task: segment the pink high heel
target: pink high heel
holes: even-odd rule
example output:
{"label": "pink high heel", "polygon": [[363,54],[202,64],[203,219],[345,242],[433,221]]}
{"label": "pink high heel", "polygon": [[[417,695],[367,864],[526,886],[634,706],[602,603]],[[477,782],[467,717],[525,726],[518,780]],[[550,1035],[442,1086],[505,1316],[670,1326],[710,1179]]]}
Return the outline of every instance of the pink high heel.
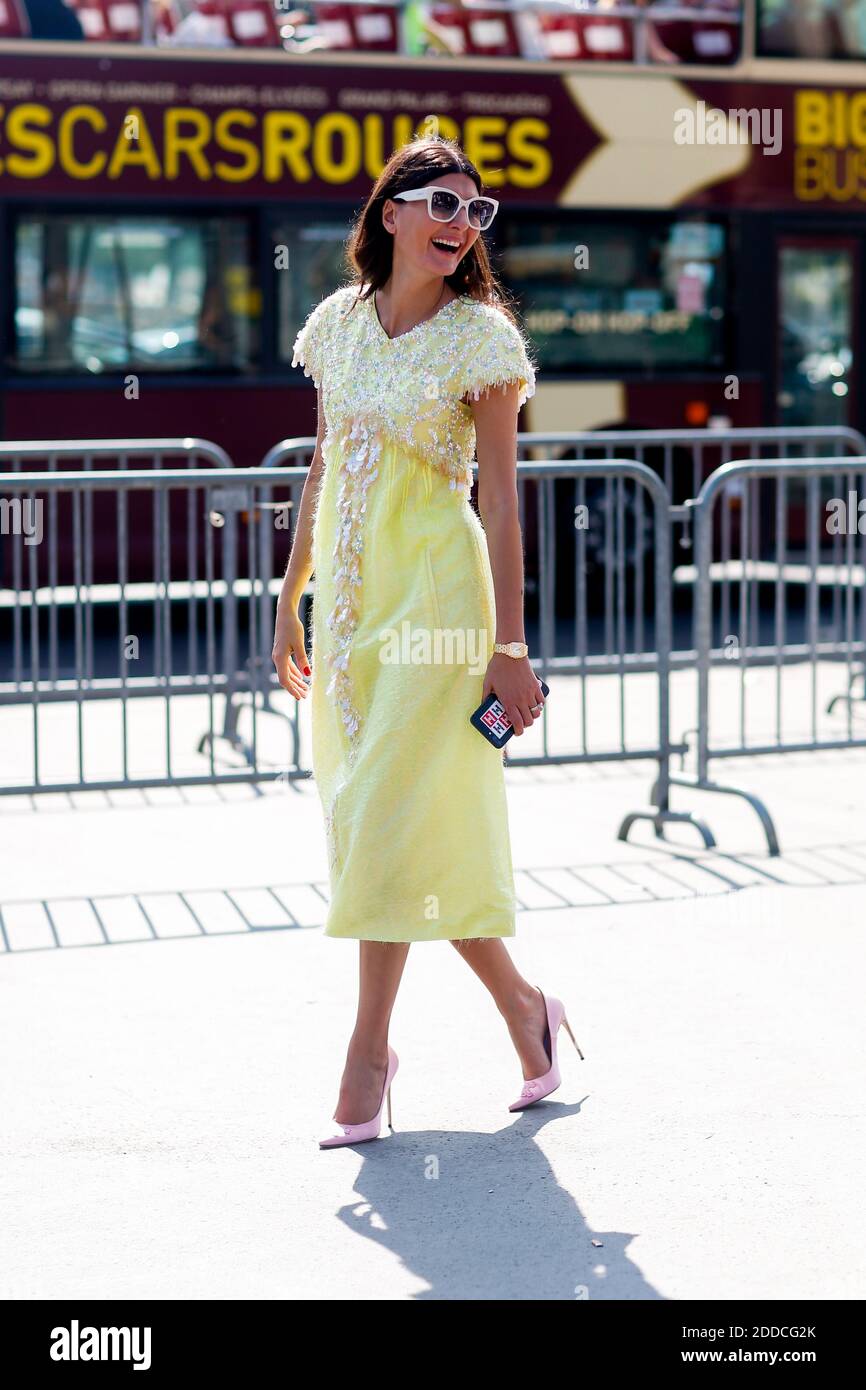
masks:
{"label": "pink high heel", "polygon": [[378,1111],[369,1121],[356,1124],[343,1124],[339,1122],[343,1134],[336,1134],[319,1141],[319,1148],[329,1148],[365,1142],[379,1137],[382,1112],[387,1096],[388,1112],[388,1125],[392,1130],[390,1086],[399,1064],[397,1055],[389,1044],[388,1049],[388,1066],[384,1083],[381,1102]]}
{"label": "pink high heel", "polygon": [[557,1035],[560,1024],[564,1024],[582,1060],[586,1060],[575,1039],[565,1014],[564,1006],[560,1000],[552,997],[546,998],[537,985],[545,1003],[550,1041],[550,1048],[546,1049],[551,1057],[551,1067],[544,1075],[526,1081],[518,1099],[507,1107],[512,1111],[518,1111],[526,1108],[555,1091],[561,1085],[561,1077],[557,1057]]}

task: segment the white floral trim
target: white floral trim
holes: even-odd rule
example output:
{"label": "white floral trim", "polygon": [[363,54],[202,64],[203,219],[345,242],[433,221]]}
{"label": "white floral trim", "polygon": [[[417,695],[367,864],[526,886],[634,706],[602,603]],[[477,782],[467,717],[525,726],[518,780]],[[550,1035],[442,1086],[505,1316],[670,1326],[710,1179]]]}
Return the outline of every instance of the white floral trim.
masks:
{"label": "white floral trim", "polygon": [[536,389],[534,372],[530,366],[528,371],[505,370],[502,374],[488,380],[483,385],[467,391],[471,399],[478,400],[482,392],[486,393],[491,389],[516,383],[520,383],[520,390],[518,400],[518,408],[522,407],[535,393]]}
{"label": "white floral trim", "polygon": [[322,373],[319,337],[321,331],[323,312],[319,309],[314,311],[297,335],[293,346],[292,367],[302,366],[304,375],[313,379],[315,386],[319,385]]}
{"label": "white floral trim", "polygon": [[358,620],[359,590],[362,584],[361,557],[367,490],[378,475],[377,465],[382,445],[375,432],[361,420],[355,420],[349,432],[340,442],[346,452],[339,467],[341,472],[337,501],[338,519],[334,577],[336,592],[335,605],[326,622],[334,638],[331,655],[332,675],[326,693],[334,696],[341,710],[350,749],[354,748],[360,725],[360,716],[355,706],[349,669],[352,643]]}
{"label": "white floral trim", "polygon": [[355,297],[353,287],[343,287],[325,298],[312,310],[297,335],[293,345],[292,367],[303,366],[304,377],[311,377],[317,387],[321,384],[325,365],[325,351],[329,326],[329,317],[333,311],[338,312],[348,306],[348,300]]}
{"label": "white floral trim", "polygon": [[303,349],[299,351],[296,345],[291,364],[293,367],[302,366],[304,376],[312,378],[315,384],[318,384],[314,375],[313,371],[301,353]]}
{"label": "white floral trim", "polygon": [[475,400],[492,388],[519,383],[518,409],[536,393],[536,369],[529,356],[525,340],[519,329],[496,308],[489,305],[479,305],[476,310],[485,331],[464,378],[465,394]]}

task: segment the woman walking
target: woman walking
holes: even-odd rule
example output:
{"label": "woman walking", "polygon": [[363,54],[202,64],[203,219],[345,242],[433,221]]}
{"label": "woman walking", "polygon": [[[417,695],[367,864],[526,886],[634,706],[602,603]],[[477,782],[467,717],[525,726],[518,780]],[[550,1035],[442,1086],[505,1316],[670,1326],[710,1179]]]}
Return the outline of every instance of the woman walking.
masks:
{"label": "woman walking", "polygon": [[[294,357],[318,389],[318,435],[277,610],[273,657],[280,684],[296,698],[307,698],[305,633],[297,610],[305,587],[314,572],[312,664],[313,767],[324,813],[331,890],[325,935],[360,939],[359,1004],[334,1118],[342,1131],[321,1142],[327,1148],[377,1137],[398,1058],[387,1042],[391,1012],[411,942],[450,940],[487,987],[509,1030],[527,1083],[511,1109],[523,1109],[560,1085],[555,1044],[564,1009],[519,975],[501,938],[515,935],[513,880],[502,757],[468,720],[485,696],[495,690],[518,736],[540,716],[545,698],[528,659],[523,626],[523,554],[516,493],[516,432],[519,407],[535,390],[535,374],[522,335],[500,296],[480,233],[491,223],[499,204],[483,194],[479,172],[454,142],[425,136],[396,151],[382,172],[350,236],[348,252],[355,279],[315,307],[297,338]],[[469,502],[473,453],[478,457],[480,523]]]}

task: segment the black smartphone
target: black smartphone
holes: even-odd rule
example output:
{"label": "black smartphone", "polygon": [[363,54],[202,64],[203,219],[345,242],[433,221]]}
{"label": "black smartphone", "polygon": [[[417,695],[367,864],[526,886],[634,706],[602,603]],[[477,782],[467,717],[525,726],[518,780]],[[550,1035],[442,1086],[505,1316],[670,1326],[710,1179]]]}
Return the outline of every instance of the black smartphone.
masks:
{"label": "black smartphone", "polygon": [[[470,722],[496,749],[501,749],[514,733],[513,726],[495,692],[491,692],[474,713],[470,717]],[[541,679],[540,683],[545,699],[549,696],[549,686]]]}

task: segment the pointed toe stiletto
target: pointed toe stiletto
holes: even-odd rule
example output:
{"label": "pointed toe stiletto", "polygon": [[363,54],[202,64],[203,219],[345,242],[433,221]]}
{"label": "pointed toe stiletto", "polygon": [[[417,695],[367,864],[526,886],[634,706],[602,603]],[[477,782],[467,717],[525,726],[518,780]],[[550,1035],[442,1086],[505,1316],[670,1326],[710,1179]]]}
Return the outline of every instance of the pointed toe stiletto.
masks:
{"label": "pointed toe stiletto", "polygon": [[542,1076],[525,1081],[520,1096],[508,1108],[513,1112],[525,1109],[555,1091],[561,1085],[561,1078],[557,1056],[557,1035],[560,1024],[564,1024],[582,1060],[585,1060],[573,1034],[565,1014],[564,1006],[560,1000],[552,997],[546,997],[537,985],[545,1003],[550,1043],[545,1040],[545,1046],[551,1061],[550,1069]]}
{"label": "pointed toe stiletto", "polygon": [[388,1125],[392,1129],[391,1099],[390,1090],[392,1081],[399,1064],[397,1053],[388,1045],[388,1065],[384,1083],[381,1101],[377,1113],[368,1121],[356,1124],[344,1124],[337,1122],[342,1133],[335,1134],[319,1141],[319,1148],[329,1148],[360,1143],[379,1138],[382,1113],[387,1097],[388,1115]]}

